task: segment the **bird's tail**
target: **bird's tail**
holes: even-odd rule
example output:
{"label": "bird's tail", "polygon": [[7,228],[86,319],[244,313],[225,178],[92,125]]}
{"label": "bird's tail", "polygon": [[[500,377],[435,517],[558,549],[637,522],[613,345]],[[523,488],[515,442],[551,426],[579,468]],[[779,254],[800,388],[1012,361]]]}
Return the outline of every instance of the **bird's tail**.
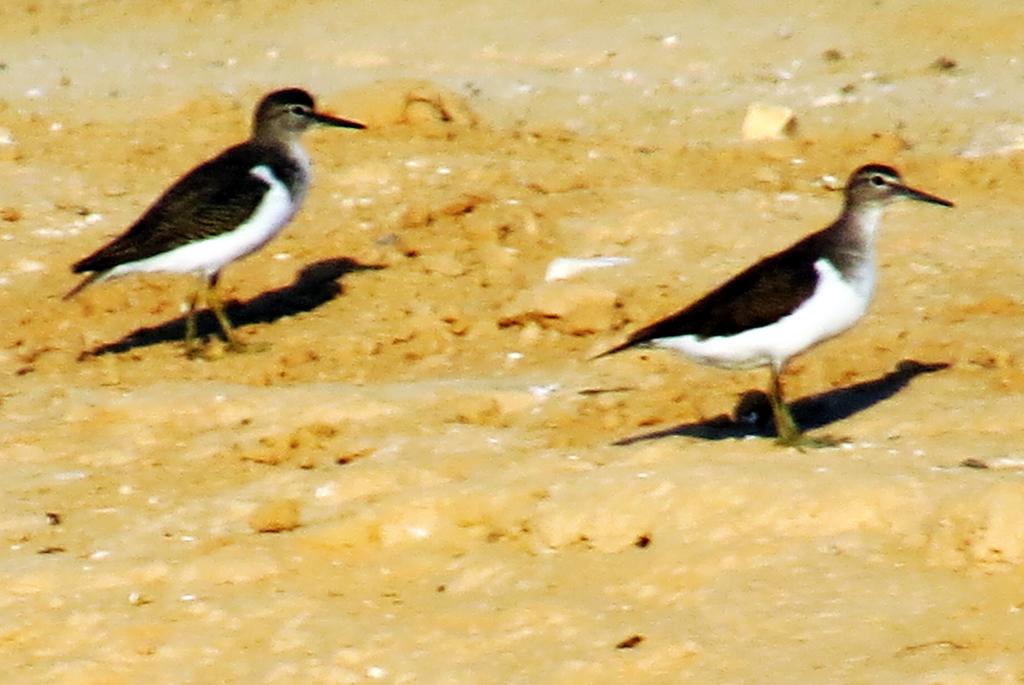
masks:
{"label": "bird's tail", "polygon": [[611,355],[630,348],[644,345],[644,341],[639,341],[630,339],[621,344],[600,353],[594,356],[590,357],[589,361],[593,361],[600,358]]}
{"label": "bird's tail", "polygon": [[87,287],[98,280],[99,280],[106,274],[103,272],[93,272],[87,276],[63,296],[62,300],[66,301],[72,298]]}

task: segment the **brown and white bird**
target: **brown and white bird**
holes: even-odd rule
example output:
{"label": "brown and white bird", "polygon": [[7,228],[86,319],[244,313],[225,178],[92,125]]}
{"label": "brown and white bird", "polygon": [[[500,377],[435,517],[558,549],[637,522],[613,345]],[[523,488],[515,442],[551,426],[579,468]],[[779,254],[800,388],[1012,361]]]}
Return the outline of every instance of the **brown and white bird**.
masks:
{"label": "brown and white bird", "polygon": [[64,296],[67,300],[89,285],[136,272],[195,273],[202,283],[189,300],[185,339],[187,354],[194,357],[198,352],[196,312],[201,294],[215,315],[231,350],[244,349],[223,309],[216,287],[223,267],[262,248],[279,233],[299,209],[310,183],[311,163],[300,142],[301,134],[313,125],[362,129],[361,123],[317,112],[312,95],[296,87],[267,94],[256,107],[250,139],[199,165],[177,180],[125,233],[71,267],[73,272],[90,274]]}
{"label": "brown and white bird", "polygon": [[870,163],[855,170],[846,184],[844,208],[835,222],[777,253],[764,258],[692,304],[633,333],[625,342],[597,356],[600,357],[635,347],[646,346],[673,350],[701,364],[732,369],[740,369],[768,366],[771,376],[769,395],[779,443],[786,445],[821,444],[803,435],[784,400],[780,377],[790,359],[848,329],[864,315],[872,298],[876,278],[875,239],[885,205],[902,198],[952,207],[954,203],[905,185],[898,171],[888,166]]}

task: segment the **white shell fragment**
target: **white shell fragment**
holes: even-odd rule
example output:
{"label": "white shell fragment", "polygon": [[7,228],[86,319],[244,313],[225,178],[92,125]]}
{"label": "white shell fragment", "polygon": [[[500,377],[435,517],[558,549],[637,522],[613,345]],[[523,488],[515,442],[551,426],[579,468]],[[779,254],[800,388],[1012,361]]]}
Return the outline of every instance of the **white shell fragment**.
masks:
{"label": "white shell fragment", "polygon": [[585,271],[598,268],[607,268],[631,263],[632,259],[627,257],[606,256],[590,258],[575,258],[565,257],[557,258],[548,265],[545,275],[545,282],[565,280]]}

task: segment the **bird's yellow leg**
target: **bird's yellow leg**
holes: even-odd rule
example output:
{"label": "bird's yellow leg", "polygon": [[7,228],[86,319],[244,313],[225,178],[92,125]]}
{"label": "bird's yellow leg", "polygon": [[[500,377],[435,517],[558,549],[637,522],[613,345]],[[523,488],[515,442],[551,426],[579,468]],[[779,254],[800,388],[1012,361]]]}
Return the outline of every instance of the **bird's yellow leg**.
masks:
{"label": "bird's yellow leg", "polygon": [[207,280],[207,289],[206,298],[207,304],[213,312],[224,334],[227,344],[227,349],[232,352],[257,352],[266,350],[269,346],[261,343],[253,344],[247,344],[239,338],[225,312],[217,289],[219,274],[215,274]]}
{"label": "bird's yellow leg", "polygon": [[190,358],[198,357],[201,351],[199,343],[196,316],[196,312],[200,295],[200,290],[196,289],[188,299],[188,309],[185,327],[185,341],[186,355]]}
{"label": "bird's yellow leg", "polygon": [[233,326],[224,311],[217,287],[219,278],[219,274],[215,274],[206,280],[206,299],[207,305],[213,312],[223,332],[229,350],[234,351],[243,351],[246,345],[238,338]]}
{"label": "bird's yellow leg", "polygon": [[815,448],[834,447],[846,441],[840,438],[835,438],[827,436],[813,437],[805,435],[795,421],[788,406],[785,402],[780,377],[780,371],[771,364],[771,386],[769,394],[777,434],[776,443],[780,445],[794,447],[802,451],[806,448]]}
{"label": "bird's yellow leg", "polygon": [[771,376],[771,386],[769,390],[769,395],[777,436],[777,444],[788,446],[797,446],[803,438],[802,434],[784,400],[779,370],[778,371],[774,364],[770,366]]}

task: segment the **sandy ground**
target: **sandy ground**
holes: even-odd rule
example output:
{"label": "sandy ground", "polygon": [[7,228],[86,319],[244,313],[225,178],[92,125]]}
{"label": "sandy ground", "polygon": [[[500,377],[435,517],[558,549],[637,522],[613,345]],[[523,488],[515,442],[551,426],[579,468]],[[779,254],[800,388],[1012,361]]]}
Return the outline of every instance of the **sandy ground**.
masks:
{"label": "sandy ground", "polygon": [[[834,3],[807,0],[748,2],[369,2],[195,1],[8,0],[0,27],[0,342],[3,503],[0,519],[0,669],[9,683],[1008,683],[1024,681],[1024,284],[1020,231],[1024,131],[1020,37],[1024,10],[1002,0]],[[774,446],[763,407],[766,373],[711,370],[661,352],[633,352],[590,363],[587,359],[642,324],[684,305],[747,264],[832,220],[842,198],[820,182],[871,160],[897,165],[910,184],[955,200],[955,210],[910,203],[890,209],[880,238],[878,297],[867,317],[849,333],[795,360],[785,380],[799,421],[818,432],[851,438],[847,447],[804,452]],[[176,175],[245,136],[259,95],[285,84],[308,87],[328,110],[369,123],[367,132],[319,130],[306,136],[317,174],[303,211],[278,240],[223,275],[231,315],[260,353],[228,355],[212,333],[206,360],[183,358],[181,304],[193,283],[187,276],[137,276],[95,286],[68,303],[60,296],[76,282],[68,265],[125,229]],[[750,143],[739,136],[745,110],[756,101],[792,107],[800,122],[792,139]],[[545,284],[545,268],[557,257],[626,256],[631,262]]]}

